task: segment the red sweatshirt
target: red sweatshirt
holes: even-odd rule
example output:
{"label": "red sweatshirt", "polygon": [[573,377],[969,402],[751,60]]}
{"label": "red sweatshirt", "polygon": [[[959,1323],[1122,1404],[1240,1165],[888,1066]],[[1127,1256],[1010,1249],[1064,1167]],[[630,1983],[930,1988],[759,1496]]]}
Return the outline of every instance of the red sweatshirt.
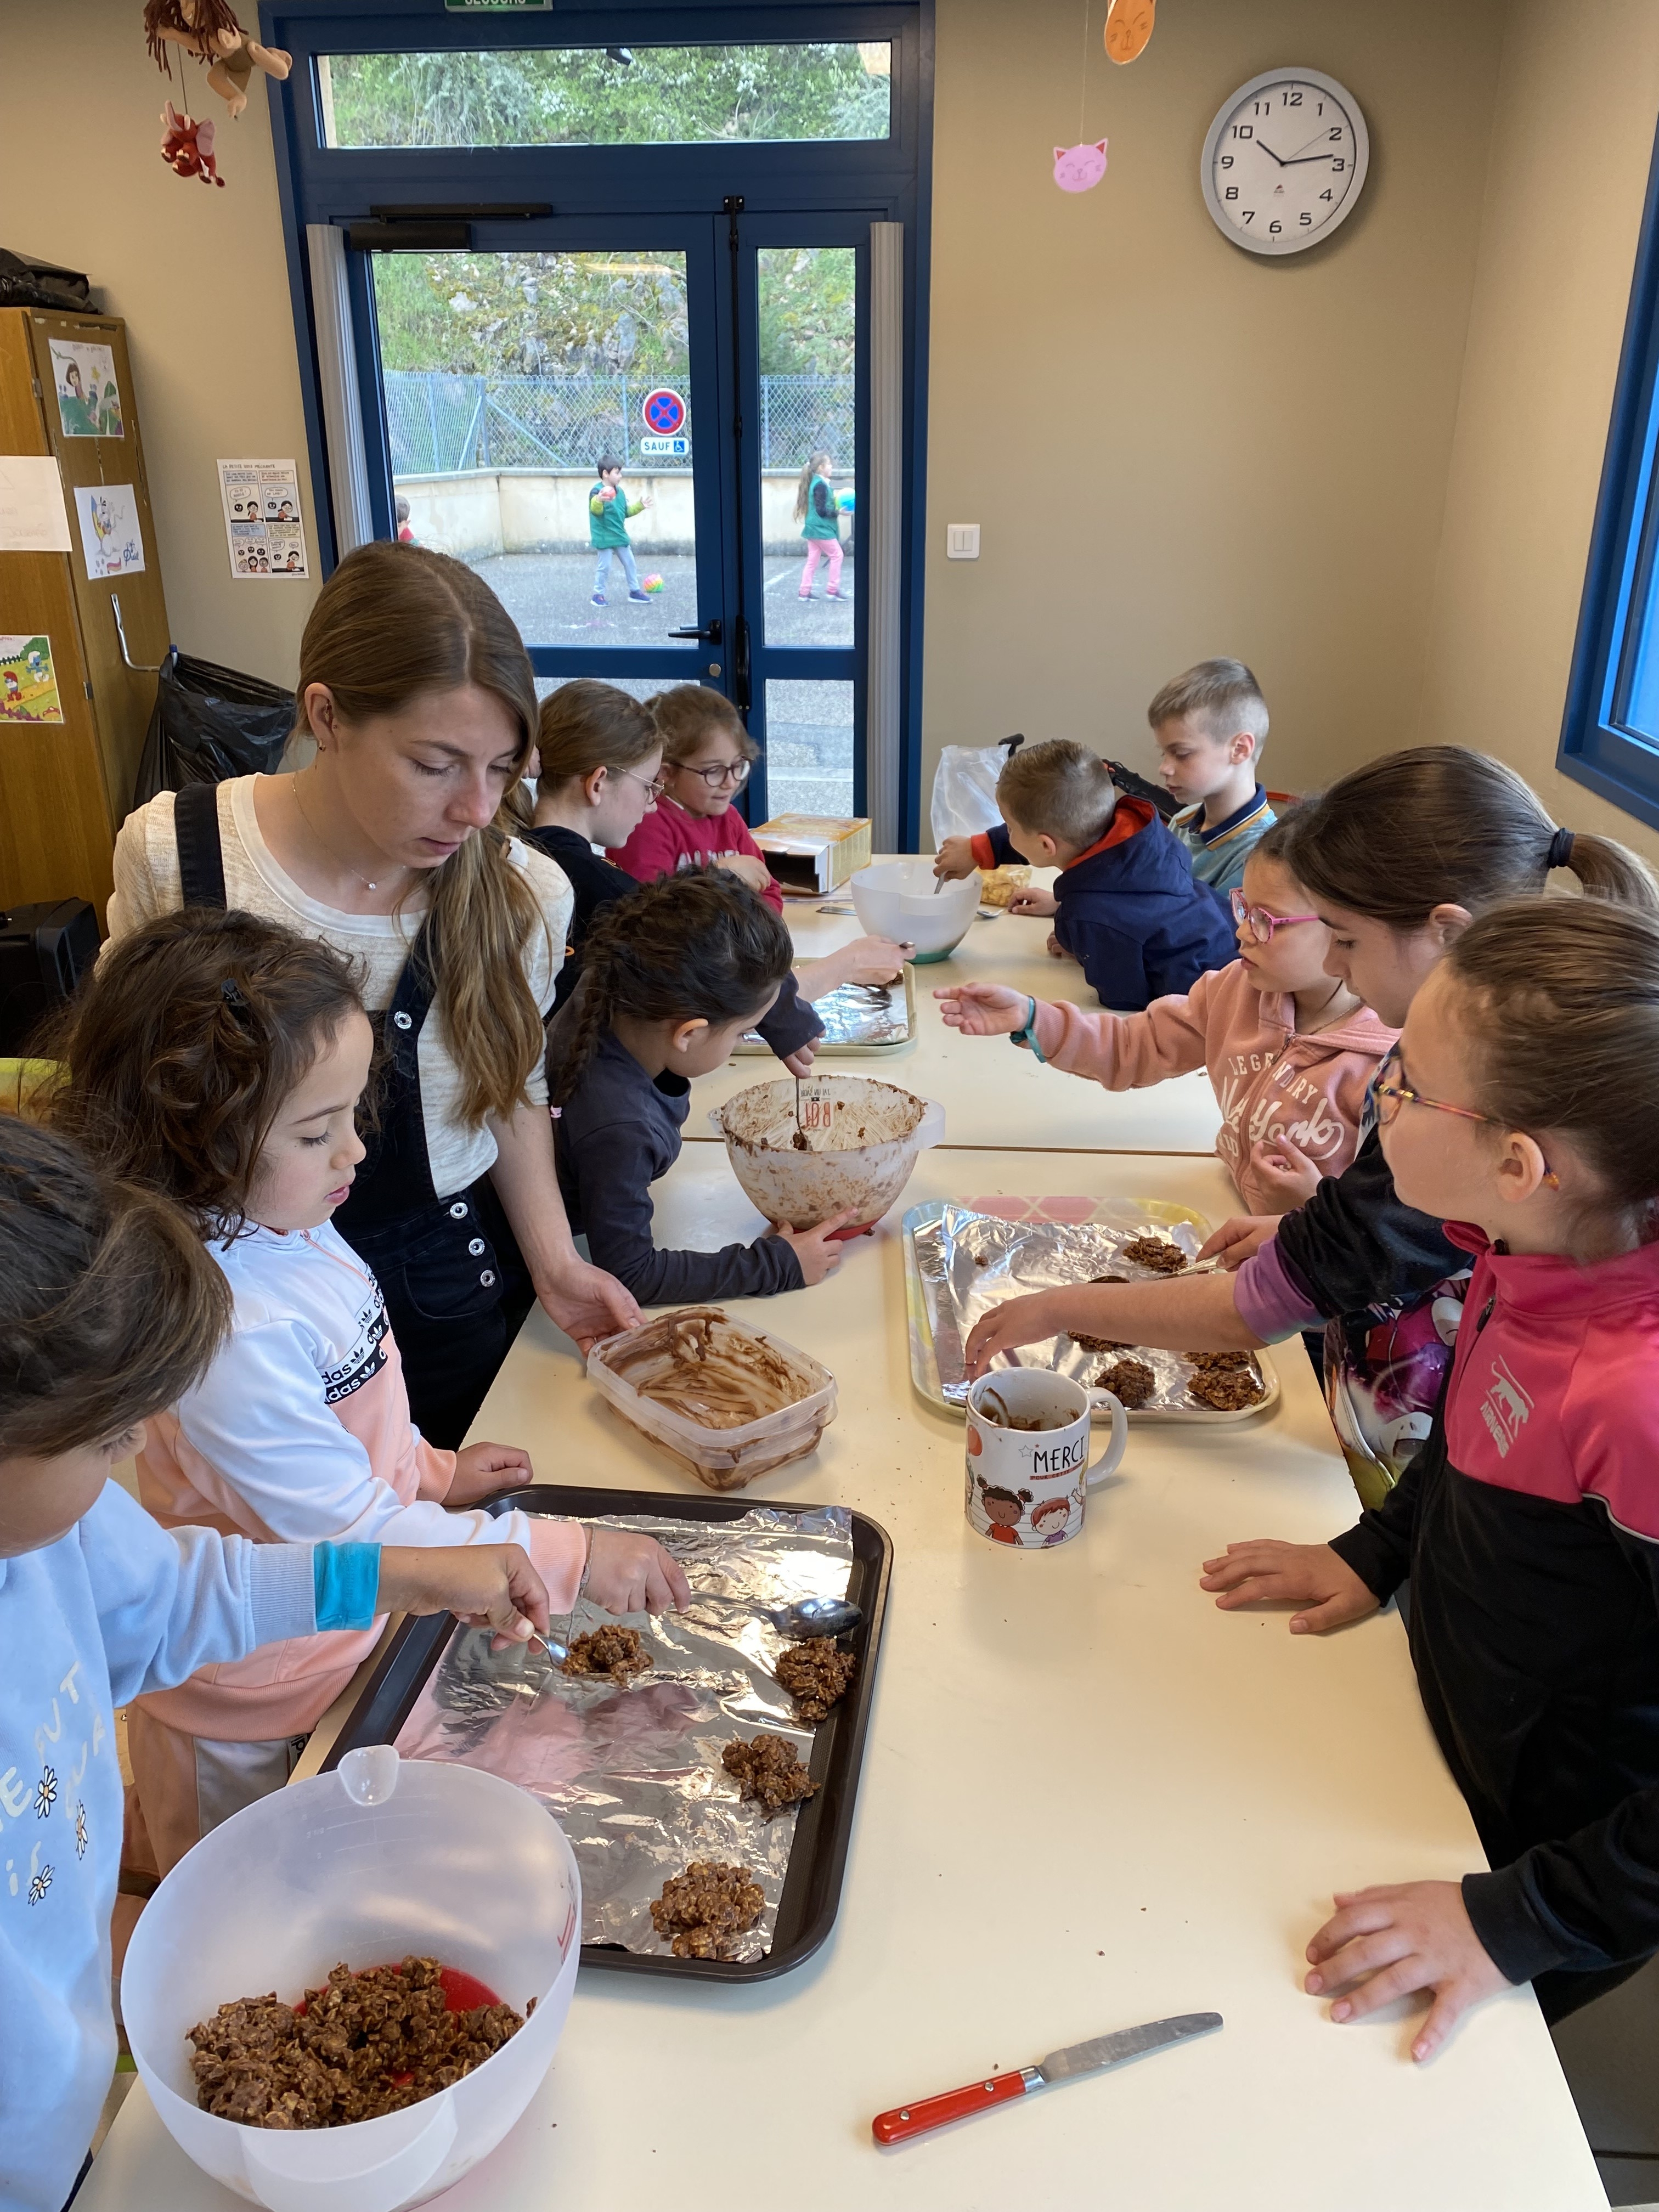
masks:
{"label": "red sweatshirt", "polygon": [[[737,808],[730,805],[720,815],[707,817],[692,815],[665,796],[641,820],[623,847],[611,851],[610,859],[644,884],[691,866],[739,854],[765,860]],[[775,880],[760,894],[780,915],[783,911],[783,896]]]}

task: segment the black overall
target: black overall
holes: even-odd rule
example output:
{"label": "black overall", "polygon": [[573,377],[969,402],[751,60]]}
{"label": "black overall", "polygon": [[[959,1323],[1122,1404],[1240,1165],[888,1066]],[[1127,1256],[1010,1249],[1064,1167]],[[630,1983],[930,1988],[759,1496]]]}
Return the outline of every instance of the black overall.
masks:
{"label": "black overall", "polygon": [[[371,1015],[377,1038],[378,1112],[361,1133],[368,1149],[348,1199],[333,1217],[334,1224],[380,1281],[399,1351],[413,1419],[422,1434],[439,1447],[459,1447],[535,1297],[513,1233],[487,1175],[449,1198],[440,1198],[433,1183],[420,1092],[417,1043],[434,994],[422,927],[384,1014]],[[177,793],[174,819],[184,905],[226,908],[227,901],[216,786],[198,783]]]}

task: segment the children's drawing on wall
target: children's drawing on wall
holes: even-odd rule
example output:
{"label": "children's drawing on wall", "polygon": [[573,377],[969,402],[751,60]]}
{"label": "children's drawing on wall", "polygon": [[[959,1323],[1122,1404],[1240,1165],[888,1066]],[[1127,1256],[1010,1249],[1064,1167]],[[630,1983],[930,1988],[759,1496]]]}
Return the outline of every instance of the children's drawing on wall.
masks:
{"label": "children's drawing on wall", "polygon": [[239,578],[283,576],[303,578],[309,574],[295,463],[292,459],[219,460],[217,464],[232,574]]}
{"label": "children's drawing on wall", "polygon": [[130,485],[84,485],[75,488],[87,575],[90,580],[144,571],[146,563],[133,487]]}
{"label": "children's drawing on wall", "polygon": [[0,635],[0,721],[61,725],[64,718],[49,636],[40,635]]}
{"label": "children's drawing on wall", "polygon": [[112,348],[106,345],[54,340],[49,342],[61,431],[67,437],[124,437],[123,412]]}

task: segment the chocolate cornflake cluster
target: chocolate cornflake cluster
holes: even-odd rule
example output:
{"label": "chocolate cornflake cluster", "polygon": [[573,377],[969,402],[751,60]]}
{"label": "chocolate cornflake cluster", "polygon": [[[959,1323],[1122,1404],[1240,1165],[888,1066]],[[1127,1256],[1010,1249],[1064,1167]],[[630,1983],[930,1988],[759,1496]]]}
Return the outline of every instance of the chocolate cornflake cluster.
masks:
{"label": "chocolate cornflake cluster", "polygon": [[691,1862],[683,1874],[665,1881],[659,1898],[651,1902],[650,1913],[659,1938],[672,1938],[672,1955],[681,1958],[719,1958],[729,1955],[732,1937],[753,1926],[763,1909],[763,1893],[743,1866],[726,1863]]}
{"label": "chocolate cornflake cluster", "polygon": [[1146,1362],[1133,1358],[1121,1358],[1113,1365],[1097,1371],[1093,1379],[1093,1387],[1103,1388],[1115,1395],[1127,1410],[1143,1407],[1153,1395],[1157,1385],[1154,1371]]}
{"label": "chocolate cornflake cluster", "polygon": [[1122,1353],[1132,1351],[1134,1347],[1126,1343],[1072,1331],[1069,1334],[1073,1342],[1084,1351],[1098,1354]]}
{"label": "chocolate cornflake cluster", "polygon": [[1254,1363],[1249,1352],[1240,1350],[1190,1352],[1182,1355],[1194,1370],[1200,1372],[1234,1372],[1252,1370]]}
{"label": "chocolate cornflake cluster", "polygon": [[740,1780],[740,1802],[757,1802],[763,1818],[769,1820],[787,1807],[815,1795],[817,1788],[789,1740],[772,1733],[762,1733],[748,1742],[735,1739],[724,1747],[721,1761],[726,1771]]}
{"label": "chocolate cornflake cluster", "polygon": [[574,1639],[562,1668],[567,1674],[610,1677],[624,1684],[635,1675],[650,1671],[653,1663],[636,1630],[609,1622]]}
{"label": "chocolate cornflake cluster", "polygon": [[1195,1372],[1188,1386],[1188,1395],[1213,1410],[1223,1412],[1240,1411],[1259,1402],[1266,1395],[1265,1386],[1254,1370],[1247,1367],[1241,1370],[1210,1370]]}
{"label": "chocolate cornflake cluster", "polygon": [[410,1955],[398,1966],[380,1966],[356,1972],[342,1962],[331,1970],[325,1988],[306,1990],[302,2008],[289,2007],[272,1993],[229,2002],[189,2033],[198,2106],[210,2113],[247,2125],[284,2130],[338,2126],[398,2111],[455,2083],[494,2053],[524,2025],[523,2016],[504,2002],[449,2012],[436,1960]]}
{"label": "chocolate cornflake cluster", "polygon": [[1170,1239],[1153,1235],[1144,1235],[1127,1243],[1120,1249],[1120,1257],[1125,1261],[1158,1273],[1171,1274],[1186,1270],[1189,1263],[1187,1255]]}
{"label": "chocolate cornflake cluster", "polygon": [[784,1650],[775,1668],[776,1680],[793,1696],[800,1718],[815,1723],[824,1718],[851,1682],[858,1667],[855,1655],[840,1649],[830,1638],[811,1639]]}

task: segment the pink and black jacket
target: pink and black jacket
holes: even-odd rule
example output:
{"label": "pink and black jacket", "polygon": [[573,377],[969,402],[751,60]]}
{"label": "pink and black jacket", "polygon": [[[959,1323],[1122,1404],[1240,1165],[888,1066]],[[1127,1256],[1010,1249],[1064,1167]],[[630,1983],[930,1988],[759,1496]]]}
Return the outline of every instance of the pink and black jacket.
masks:
{"label": "pink and black jacket", "polygon": [[1630,1966],[1659,1949],[1659,1243],[1589,1267],[1552,1256],[1507,1255],[1475,1230],[1448,1224],[1447,1235],[1476,1257],[1447,1391],[1430,1437],[1386,1500],[1332,1546],[1383,1601],[1410,1577],[1409,1640],[1425,1706],[1443,1753],[1469,1804],[1494,1872],[1464,1877],[1463,1898],[1481,1943],[1511,1982],[1547,1976],[1553,1985]]}

